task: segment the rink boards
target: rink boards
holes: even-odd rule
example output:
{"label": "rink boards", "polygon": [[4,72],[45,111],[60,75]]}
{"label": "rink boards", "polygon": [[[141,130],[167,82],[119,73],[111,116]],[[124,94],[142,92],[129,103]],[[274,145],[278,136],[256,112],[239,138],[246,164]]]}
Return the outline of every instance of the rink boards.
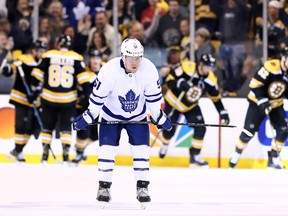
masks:
{"label": "rink boards", "polygon": [[[228,162],[231,152],[234,150],[236,142],[241,131],[236,128],[227,128],[207,127],[204,143],[201,154],[203,158],[208,161],[210,167],[228,167]],[[158,158],[160,144],[159,140],[151,149],[151,166],[179,166],[184,167],[189,165],[188,149],[193,132],[193,128],[183,126],[176,129],[176,133],[171,142],[167,156],[163,161]],[[242,157],[237,167],[240,168],[266,168],[267,162],[267,152],[270,148],[270,144],[273,134],[269,121],[266,118],[262,123],[259,132],[253,138],[243,153]],[[9,99],[9,95],[0,95],[0,162],[11,162],[6,158],[6,154],[13,148],[14,144],[13,138],[14,132],[14,108],[8,103]],[[228,110],[230,118],[230,124],[236,126],[243,127],[244,120],[248,104],[247,99],[227,98],[223,98],[224,107]],[[219,124],[219,116],[217,111],[210,99],[206,98],[201,98],[200,103],[206,124]],[[39,163],[42,151],[41,140],[31,139],[25,148],[24,153],[28,163]],[[120,165],[128,165],[132,164],[132,160],[129,147],[127,133],[123,131],[117,158],[116,163]],[[88,160],[84,163],[89,164],[97,164],[98,141],[87,147]],[[59,139],[53,139],[52,143],[52,147],[57,157],[61,158],[62,147]],[[281,153],[281,157],[288,168],[288,158],[287,141]],[[154,138],[157,133],[157,129],[151,125],[151,136],[150,141],[153,142]],[[74,147],[70,151],[72,159],[75,152]],[[181,116],[179,120],[185,123],[185,118]],[[55,163],[51,156],[48,162]],[[287,102],[285,100],[285,109],[288,110]],[[75,131],[73,137],[75,138]]]}

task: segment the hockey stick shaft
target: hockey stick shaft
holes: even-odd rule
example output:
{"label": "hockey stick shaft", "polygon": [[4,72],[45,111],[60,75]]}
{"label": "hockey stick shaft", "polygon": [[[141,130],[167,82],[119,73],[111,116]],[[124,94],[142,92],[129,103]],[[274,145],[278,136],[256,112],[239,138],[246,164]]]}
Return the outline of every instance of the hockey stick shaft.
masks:
{"label": "hockey stick shaft", "polygon": [[[25,74],[21,65],[19,66],[17,66],[17,68],[21,77],[23,84],[26,90],[28,96],[31,96],[32,94],[28,84],[27,83],[25,78]],[[41,129],[42,131],[43,129],[43,123],[38,110],[36,107],[36,106],[33,102],[33,108],[34,114],[36,118]],[[61,163],[55,155],[53,150],[52,149],[50,145],[49,144],[49,149],[54,159],[57,163]]]}
{"label": "hockey stick shaft", "polygon": [[[178,97],[171,111],[169,112],[168,117],[171,118],[171,117],[174,113],[176,109],[176,107],[178,104],[182,99],[185,95],[186,92],[184,91],[182,91]],[[156,135],[153,141],[150,146],[153,147],[155,144],[160,134],[161,130],[159,130]],[[191,76],[191,79],[190,77],[189,82],[192,82],[193,78],[193,76]]]}
{"label": "hockey stick shaft", "polygon": [[[189,123],[185,123],[175,122],[176,123],[171,123],[171,125],[176,126],[180,125],[181,126],[201,127],[212,127],[231,128],[235,128],[242,131],[248,136],[253,137],[252,133],[245,129],[235,125],[230,125],[212,124],[192,123],[188,122]],[[123,124],[153,124],[153,122],[149,121],[109,121],[105,122],[95,122],[89,125],[101,124],[104,125]]]}

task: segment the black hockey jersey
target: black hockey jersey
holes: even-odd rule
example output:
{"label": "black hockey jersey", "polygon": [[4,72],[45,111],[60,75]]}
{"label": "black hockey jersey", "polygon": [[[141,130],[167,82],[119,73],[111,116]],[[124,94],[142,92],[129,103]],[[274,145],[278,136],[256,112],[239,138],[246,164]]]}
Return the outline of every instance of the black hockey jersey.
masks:
{"label": "black hockey jersey", "polygon": [[275,108],[283,105],[283,95],[287,87],[288,79],[284,74],[281,68],[280,64],[280,60],[276,59],[272,59],[274,60],[269,60],[265,62],[263,66],[262,66],[251,80],[249,85],[250,89],[248,96],[248,100],[257,104],[260,99],[267,98],[269,99],[270,105],[273,108]]}
{"label": "black hockey jersey", "polygon": [[75,52],[71,51],[64,52],[57,50],[51,50],[43,54],[42,60],[37,67],[33,70],[32,75],[32,85],[36,86],[43,85],[41,97],[43,101],[51,105],[69,105],[76,102],[77,98],[77,84],[83,85],[87,84],[86,88],[88,92],[90,78],[85,71],[85,65],[83,61],[83,57]]}
{"label": "black hockey jersey", "polygon": [[[27,97],[27,92],[22,79],[19,73],[19,67],[22,67],[25,77],[26,82],[30,89],[31,75],[32,70],[36,65],[37,67],[37,63],[32,54],[26,54],[25,55],[21,55],[17,60],[13,62],[12,67],[13,69],[15,66],[16,76],[15,82],[10,94],[10,103],[19,106],[27,106],[32,107],[33,105],[28,102]],[[36,106],[40,106],[40,101],[36,99]]]}
{"label": "black hockey jersey", "polygon": [[[170,104],[173,108],[176,103],[176,109],[180,112],[186,112],[194,108],[198,103],[198,101],[202,95],[206,94],[212,100],[215,105],[218,112],[224,109],[223,105],[221,101],[221,96],[219,92],[217,82],[217,78],[211,70],[207,77],[198,76],[200,75],[196,71],[196,63],[189,61],[183,61],[179,67],[174,70],[171,70],[165,81],[167,84],[169,89],[164,97],[166,102]],[[191,81],[192,85],[190,89],[186,92],[183,98],[178,102],[178,98],[182,91],[177,87],[177,83],[180,79],[184,79],[187,81]]]}

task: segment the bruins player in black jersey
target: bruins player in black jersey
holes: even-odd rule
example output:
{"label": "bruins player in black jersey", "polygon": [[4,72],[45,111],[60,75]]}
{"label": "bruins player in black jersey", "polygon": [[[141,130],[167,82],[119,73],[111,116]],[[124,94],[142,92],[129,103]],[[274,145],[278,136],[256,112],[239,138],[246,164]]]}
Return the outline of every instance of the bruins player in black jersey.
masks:
{"label": "bruins player in black jersey", "polygon": [[[74,165],[78,165],[79,162],[87,159],[87,157],[84,152],[87,146],[91,143],[97,140],[98,140],[98,134],[97,125],[89,125],[86,130],[83,130],[77,131],[76,144],[75,143],[76,153],[76,157],[71,161]],[[104,63],[102,60],[102,53],[96,49],[91,49],[89,52],[89,63],[87,67],[85,68],[87,73],[89,74],[91,91],[92,93],[93,85],[93,84],[99,71],[101,67]],[[77,115],[79,115],[83,113],[88,108],[89,104],[89,96],[85,95],[83,91],[82,86],[78,86],[78,92],[77,111]],[[94,120],[97,121],[98,117]]]}
{"label": "bruins player in black jersey", "polygon": [[[210,54],[203,54],[196,66],[195,62],[187,61],[183,61],[180,66],[175,69],[170,71],[165,81],[169,88],[165,96],[165,107],[164,112],[170,114],[172,122],[176,122],[181,113],[185,116],[188,122],[199,123],[203,124],[204,120],[198,101],[203,94],[207,93],[207,95],[213,102],[222,119],[223,124],[229,124],[229,116],[227,111],[225,110],[221,100],[221,96],[218,89],[217,82],[217,78],[211,69],[215,66],[216,59]],[[192,168],[197,166],[204,167],[208,167],[208,163],[200,158],[200,152],[202,147],[206,129],[205,127],[195,127],[193,137],[191,141],[191,146],[189,150],[190,154],[190,167]],[[175,125],[171,131],[164,131],[161,138],[163,143],[159,153],[160,158],[164,158],[167,152],[169,142],[175,133],[176,130]],[[185,92],[184,98],[180,96]],[[169,112],[173,111],[172,116]]]}
{"label": "bruins player in black jersey", "polygon": [[[284,167],[280,159],[279,155],[285,143],[288,133],[288,129],[285,111],[283,107],[283,96],[287,93],[288,75],[287,77],[288,61],[288,46],[283,51],[281,59],[274,59],[266,61],[251,80],[249,85],[250,89],[248,96],[249,105],[245,119],[244,128],[254,135],[259,129],[260,125],[266,114],[271,121],[271,125],[276,131],[276,135],[272,140],[271,147],[271,151],[268,152],[268,167],[279,169],[283,169]],[[243,151],[252,137],[247,136],[243,131],[239,137],[235,150],[230,159],[229,166],[233,169],[237,164]]]}
{"label": "bruins player in black jersey", "polygon": [[68,165],[69,159],[69,150],[72,142],[71,125],[76,114],[77,84],[82,85],[83,90],[88,96],[89,86],[89,77],[85,71],[85,64],[83,61],[83,57],[75,52],[70,50],[71,44],[71,37],[67,35],[61,35],[57,42],[58,50],[51,50],[43,54],[42,59],[38,66],[33,69],[31,82],[33,91],[41,89],[41,100],[43,128],[41,133],[43,148],[42,162],[43,164],[47,163],[51,141],[52,141],[52,132],[55,128],[56,121],[59,121],[60,126],[60,135],[63,151],[63,165]]}
{"label": "bruins player in black jersey", "polygon": [[34,114],[33,106],[32,102],[35,101],[34,105],[39,107],[40,103],[39,99],[36,101],[36,94],[32,95],[28,95],[22,79],[20,75],[19,70],[23,70],[25,78],[24,78],[28,86],[30,85],[32,69],[36,66],[38,61],[47,48],[47,44],[39,40],[38,40],[33,43],[33,46],[30,53],[26,54],[20,55],[17,60],[10,65],[6,65],[3,70],[3,75],[7,76],[7,77],[15,75],[16,77],[13,89],[11,90],[9,102],[15,106],[15,147],[7,156],[19,162],[26,162],[23,154],[23,150],[25,146],[29,140],[32,134],[34,134],[37,139],[41,128],[40,127]]}

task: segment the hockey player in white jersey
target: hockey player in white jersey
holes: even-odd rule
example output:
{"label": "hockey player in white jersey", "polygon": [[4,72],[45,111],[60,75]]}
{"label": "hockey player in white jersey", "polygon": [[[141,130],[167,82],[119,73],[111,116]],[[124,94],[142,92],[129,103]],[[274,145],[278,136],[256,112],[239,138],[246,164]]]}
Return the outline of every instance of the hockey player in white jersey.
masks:
{"label": "hockey player in white jersey", "polygon": [[[147,110],[149,110],[152,117],[152,121],[160,128],[167,130],[172,130],[171,121],[161,109],[160,111],[162,96],[158,72],[152,62],[143,56],[144,50],[140,42],[136,39],[125,39],[121,45],[121,57],[117,57],[112,59],[102,67],[94,84],[93,91],[90,96],[88,109],[81,115],[76,118],[73,124],[73,128],[77,130],[83,130],[88,124],[92,124],[101,111],[102,122],[117,121],[147,121]],[[131,147],[131,151],[133,158],[133,165],[136,182],[136,188],[137,198],[141,204],[150,202],[150,196],[148,192],[149,178],[149,128],[148,124],[100,124],[99,135],[99,142],[100,148],[98,160],[99,182],[99,188],[97,196],[97,200],[101,202],[108,202],[111,200],[110,191],[110,187],[112,183],[112,177],[114,166],[114,160],[119,144],[121,130],[126,129]]]}

